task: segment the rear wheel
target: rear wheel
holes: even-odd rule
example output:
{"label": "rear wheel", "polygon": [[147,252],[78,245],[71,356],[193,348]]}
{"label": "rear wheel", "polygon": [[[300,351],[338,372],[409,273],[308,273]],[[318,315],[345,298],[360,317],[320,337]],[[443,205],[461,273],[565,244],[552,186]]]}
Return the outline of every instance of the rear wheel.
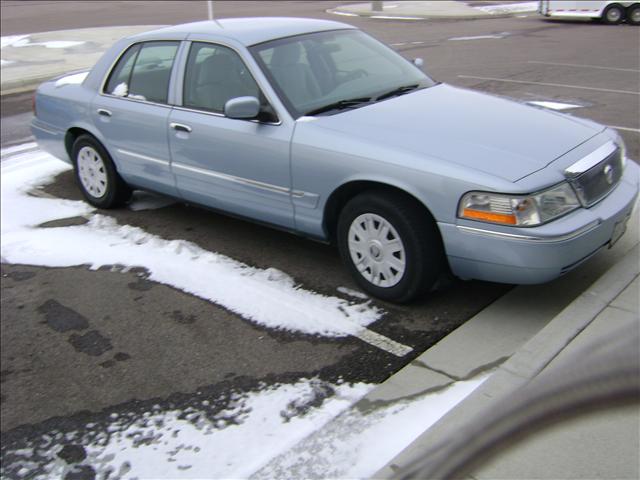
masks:
{"label": "rear wheel", "polygon": [[628,23],[632,25],[640,25],[640,4],[635,4],[627,8],[627,14],[626,18]]}
{"label": "rear wheel", "polygon": [[80,135],[74,143],[72,153],[76,179],[85,199],[91,204],[99,208],[115,208],[125,203],[131,197],[131,190],[122,179],[117,172],[110,156],[101,144],[93,137],[89,135]]}
{"label": "rear wheel", "polygon": [[605,10],[603,14],[603,21],[607,24],[617,24],[621,23],[625,16],[625,11],[623,7],[617,4],[613,4],[608,6]]}
{"label": "rear wheel", "polygon": [[360,287],[370,294],[383,300],[400,303],[407,302],[428,291],[439,277],[444,265],[444,257],[441,240],[434,221],[428,212],[414,201],[401,195],[383,191],[372,191],[359,194],[347,203],[340,214],[337,231],[339,248],[342,259]]}

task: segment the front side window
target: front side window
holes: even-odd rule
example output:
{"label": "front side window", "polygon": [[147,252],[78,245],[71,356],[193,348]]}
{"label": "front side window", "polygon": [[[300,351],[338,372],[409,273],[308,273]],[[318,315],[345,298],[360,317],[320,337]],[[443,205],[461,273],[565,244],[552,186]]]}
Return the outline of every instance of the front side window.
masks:
{"label": "front side window", "polygon": [[112,95],[157,103],[167,103],[168,91],[172,67],[178,48],[179,43],[174,41],[156,41],[132,46],[121,58],[113,69],[104,92]]}
{"label": "front side window", "polygon": [[265,101],[258,86],[242,60],[236,52],[229,48],[211,43],[194,42],[191,47],[187,61],[184,80],[183,103],[185,107],[223,113],[225,104],[229,99],[245,96],[252,96],[258,98],[264,105]]}
{"label": "front side window", "polygon": [[436,84],[428,76],[391,49],[360,31],[349,29],[308,34],[280,39],[253,46],[250,50],[294,116],[309,115],[333,105],[366,104],[386,98],[399,89],[415,89],[428,87]]}

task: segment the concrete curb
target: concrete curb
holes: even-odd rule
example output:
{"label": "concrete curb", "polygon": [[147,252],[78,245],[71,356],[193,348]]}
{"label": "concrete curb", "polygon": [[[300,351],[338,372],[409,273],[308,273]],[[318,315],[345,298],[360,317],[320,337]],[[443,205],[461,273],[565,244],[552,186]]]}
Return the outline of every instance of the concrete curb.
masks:
{"label": "concrete curb", "polygon": [[637,242],[634,247],[623,256],[599,279],[577,298],[503,364],[497,370],[488,380],[417,439],[408,447],[374,475],[374,478],[388,479],[394,478],[398,469],[410,464],[438,445],[446,438],[450,438],[472,419],[491,409],[497,400],[506,397],[525,385],[538,375],[568,347],[570,343],[590,325],[616,298],[636,281],[640,272],[640,248]]}
{"label": "concrete curb", "polygon": [[326,9],[326,13],[342,16],[353,17],[369,18],[381,20],[402,21],[444,20],[480,20],[489,19],[506,18],[521,14],[521,13],[488,14],[466,15],[464,16],[452,14],[432,14],[413,13],[410,15],[400,15],[385,11],[383,12],[360,12],[356,13],[346,9],[335,8],[337,9]]}
{"label": "concrete curb", "polygon": [[[0,92],[0,96],[10,95],[32,91],[35,91],[40,84],[48,80],[50,80],[67,73],[71,74],[82,70],[75,69],[77,70],[67,72],[67,71],[52,74],[48,73],[41,74],[30,77],[9,81],[3,83]],[[85,70],[89,70],[92,66],[88,66]]]}

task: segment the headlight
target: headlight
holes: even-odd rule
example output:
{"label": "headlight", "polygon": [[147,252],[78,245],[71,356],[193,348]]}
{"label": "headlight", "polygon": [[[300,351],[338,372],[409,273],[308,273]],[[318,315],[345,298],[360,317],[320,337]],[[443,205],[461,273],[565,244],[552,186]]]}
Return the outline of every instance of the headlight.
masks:
{"label": "headlight", "polygon": [[573,190],[568,183],[562,183],[551,188],[535,194],[527,195],[511,195],[486,192],[470,192],[464,195],[460,202],[458,212],[459,217],[467,219],[512,226],[536,226],[547,222],[578,208],[580,204]]}
{"label": "headlight", "polygon": [[613,131],[614,138],[613,140],[615,144],[619,147],[620,151],[622,165],[623,169],[626,167],[626,163],[627,159],[626,154],[626,147],[624,141],[619,133],[615,130],[611,128],[609,129],[612,133]]}

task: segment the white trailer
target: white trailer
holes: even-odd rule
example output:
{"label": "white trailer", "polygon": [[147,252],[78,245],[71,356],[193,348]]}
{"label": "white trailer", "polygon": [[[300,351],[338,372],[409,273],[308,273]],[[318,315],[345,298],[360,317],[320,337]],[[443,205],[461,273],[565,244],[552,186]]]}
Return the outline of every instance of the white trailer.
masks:
{"label": "white trailer", "polygon": [[538,12],[542,15],[553,18],[583,18],[600,19],[604,22],[610,24],[618,24],[626,20],[629,24],[636,25],[640,24],[640,0],[630,1],[571,1],[549,0],[540,0]]}

